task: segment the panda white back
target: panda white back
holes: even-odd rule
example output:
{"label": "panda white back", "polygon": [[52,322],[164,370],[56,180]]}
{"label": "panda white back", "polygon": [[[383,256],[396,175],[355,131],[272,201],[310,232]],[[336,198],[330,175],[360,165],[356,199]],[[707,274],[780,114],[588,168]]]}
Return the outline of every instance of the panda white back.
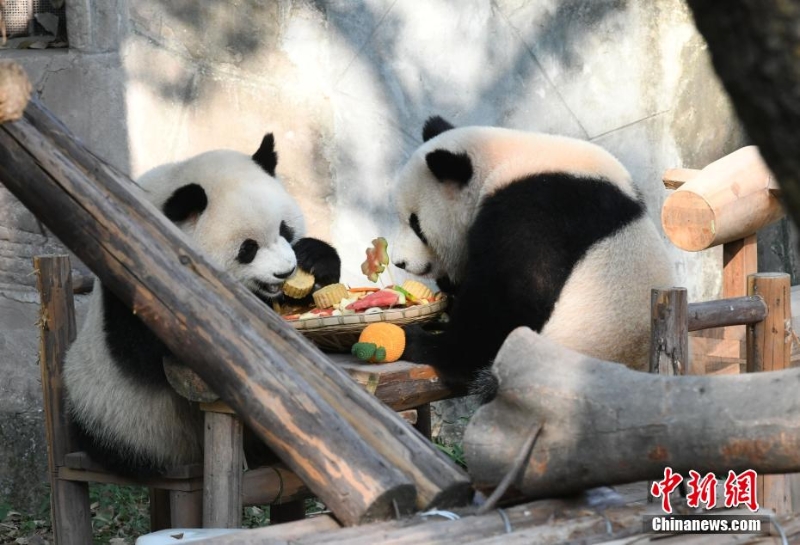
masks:
{"label": "panda white back", "polygon": [[399,174],[395,196],[401,227],[394,246],[393,262],[411,273],[441,280],[443,285],[454,285],[450,324],[442,336],[432,336],[413,328],[409,333],[409,358],[433,363],[450,383],[471,383],[490,362],[506,335],[515,327],[525,325],[579,351],[641,369],[646,365],[649,335],[649,289],[672,284],[672,267],[661,239],[625,168],[610,154],[594,144],[572,138],[489,127],[454,127],[440,118],[430,118],[423,131],[425,143],[416,150]]}
{"label": "panda white back", "polygon": [[[111,470],[138,476],[157,474],[170,467],[200,462],[202,454],[202,421],[197,407],[178,395],[168,384],[163,368],[163,357],[169,354],[163,344],[115,294],[96,281],[85,321],[65,360],[64,373],[69,412],[81,435],[82,447]],[[299,266],[315,275],[320,285],[338,281],[340,270],[339,254],[328,244],[305,236],[305,225],[300,208],[275,177],[277,159],[272,134],[266,136],[253,156],[230,150],[211,151],[183,161],[156,167],[137,180],[147,198],[175,223],[212,262],[235,277],[266,303],[280,296],[283,283]]]}

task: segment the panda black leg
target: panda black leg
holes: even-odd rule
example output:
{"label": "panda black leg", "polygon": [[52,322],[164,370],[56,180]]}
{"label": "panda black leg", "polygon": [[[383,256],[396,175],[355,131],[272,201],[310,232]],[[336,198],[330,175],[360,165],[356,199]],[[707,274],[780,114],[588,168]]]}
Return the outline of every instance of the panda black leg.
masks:
{"label": "panda black leg", "polygon": [[332,246],[325,242],[314,238],[306,237],[297,241],[293,246],[297,260],[298,267],[314,275],[317,284],[324,286],[339,282],[341,271],[341,261],[336,250]]}

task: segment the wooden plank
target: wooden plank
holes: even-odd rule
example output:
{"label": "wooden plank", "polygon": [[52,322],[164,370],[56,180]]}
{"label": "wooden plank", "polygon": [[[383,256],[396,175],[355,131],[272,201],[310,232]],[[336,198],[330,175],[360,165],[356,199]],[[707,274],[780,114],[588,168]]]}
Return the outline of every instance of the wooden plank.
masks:
{"label": "wooden plank", "polygon": [[197,528],[202,527],[203,517],[203,490],[198,490],[192,491],[170,490],[170,523],[172,528]]}
{"label": "wooden plank", "polygon": [[219,394],[246,422],[312,489],[341,520],[349,524],[394,515],[397,506],[402,513],[418,506],[465,503],[470,493],[469,477],[384,405],[365,392],[281,318],[228,275],[224,275],[196,252],[178,230],[134,191],[132,182],[98,159],[71,137],[70,132],[34,99],[22,120],[0,126],[0,178],[10,191],[59,236],[137,316],[206,381],[212,380]]}
{"label": "wooden plank", "polygon": [[[773,371],[789,369],[792,337],[791,324],[791,298],[790,275],[783,273],[762,273],[748,276],[748,294],[761,296],[767,304],[769,311],[766,318],[752,327],[752,332],[748,337],[748,372]],[[790,513],[792,501],[790,491],[789,475],[765,475],[758,478],[759,496],[762,505],[773,510],[778,514]],[[763,402],[769,404],[772,400],[764,397]]]}
{"label": "wooden plank", "polygon": [[[91,459],[87,453],[82,451],[68,453],[64,459],[64,466],[71,469],[86,470],[101,473],[109,473],[105,467]],[[159,480],[171,480],[188,479],[202,477],[203,473],[203,466],[200,464],[191,464],[168,469],[164,474],[159,475]]]}
{"label": "wooden plank", "polygon": [[64,356],[69,345],[76,337],[76,325],[68,256],[35,257],[33,263],[37,276],[37,284],[41,300],[39,323],[41,334],[39,352],[45,419],[45,430],[48,447],[48,472],[51,489],[50,504],[55,540],[62,545],[79,545],[90,543],[92,539],[91,516],[89,505],[88,485],[84,482],[75,482],[61,478],[59,473],[67,452],[76,449],[77,442],[74,428],[69,422],[64,402],[62,367]]}
{"label": "wooden plank", "polygon": [[651,289],[651,333],[650,372],[665,375],[682,375],[688,372],[688,309],[687,290],[683,288],[671,288],[667,289]]}
{"label": "wooden plank", "polygon": [[244,463],[244,457],[242,445],[243,437],[243,427],[240,419],[235,415],[205,411],[204,456],[204,478],[202,510],[202,522],[204,528],[236,528],[241,526],[242,508],[242,474]]}
{"label": "wooden plank", "polygon": [[66,467],[59,467],[57,474],[59,479],[67,481],[72,481],[80,483],[103,483],[130,486],[145,486],[168,490],[189,491],[198,490],[202,490],[202,478],[190,479],[181,479],[177,480],[161,478],[155,478],[133,479],[119,476],[105,471],[99,472],[88,470],[78,470]]}

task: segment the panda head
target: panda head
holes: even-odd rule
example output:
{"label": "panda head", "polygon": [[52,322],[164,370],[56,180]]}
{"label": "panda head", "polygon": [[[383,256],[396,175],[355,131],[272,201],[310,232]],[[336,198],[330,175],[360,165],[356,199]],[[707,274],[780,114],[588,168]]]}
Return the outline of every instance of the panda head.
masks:
{"label": "panda head", "polygon": [[473,126],[457,128],[441,117],[433,116],[426,121],[422,133],[424,143],[414,152],[399,173],[394,195],[400,227],[394,238],[393,260],[395,265],[413,274],[437,279],[444,278],[457,285],[464,279],[467,260],[468,234],[484,199],[511,183],[547,173],[567,173],[574,176],[603,180],[618,186],[623,192],[634,198],[638,196],[627,171],[616,158],[595,144],[583,140],[562,136],[492,127]]}
{"label": "panda head", "polygon": [[466,259],[466,234],[474,218],[479,189],[472,181],[476,176],[476,167],[469,153],[468,141],[459,141],[459,137],[468,135],[439,116],[428,119],[423,129],[424,144],[414,153],[399,174],[394,195],[400,227],[394,238],[393,263],[414,275],[436,279],[447,278],[455,283],[460,280]]}
{"label": "panda head", "polygon": [[210,151],[180,162],[160,166],[142,175],[138,181],[150,200],[172,221],[218,266],[229,272],[264,301],[279,296],[284,280],[294,272],[297,263],[292,244],[304,235],[305,228],[302,213],[298,205],[275,177],[277,158],[272,134],[267,134],[257,152],[252,156],[229,150]]}

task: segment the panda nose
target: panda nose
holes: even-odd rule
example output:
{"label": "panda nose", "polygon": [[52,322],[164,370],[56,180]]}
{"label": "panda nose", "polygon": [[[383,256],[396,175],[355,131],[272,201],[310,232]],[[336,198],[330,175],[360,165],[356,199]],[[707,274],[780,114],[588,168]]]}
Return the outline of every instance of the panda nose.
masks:
{"label": "panda nose", "polygon": [[289,277],[294,273],[296,268],[292,268],[292,269],[287,271],[283,273],[274,273],[274,276],[279,279],[283,280]]}
{"label": "panda nose", "polygon": [[405,270],[407,265],[408,264],[404,261],[402,261],[394,263],[398,268]]}

